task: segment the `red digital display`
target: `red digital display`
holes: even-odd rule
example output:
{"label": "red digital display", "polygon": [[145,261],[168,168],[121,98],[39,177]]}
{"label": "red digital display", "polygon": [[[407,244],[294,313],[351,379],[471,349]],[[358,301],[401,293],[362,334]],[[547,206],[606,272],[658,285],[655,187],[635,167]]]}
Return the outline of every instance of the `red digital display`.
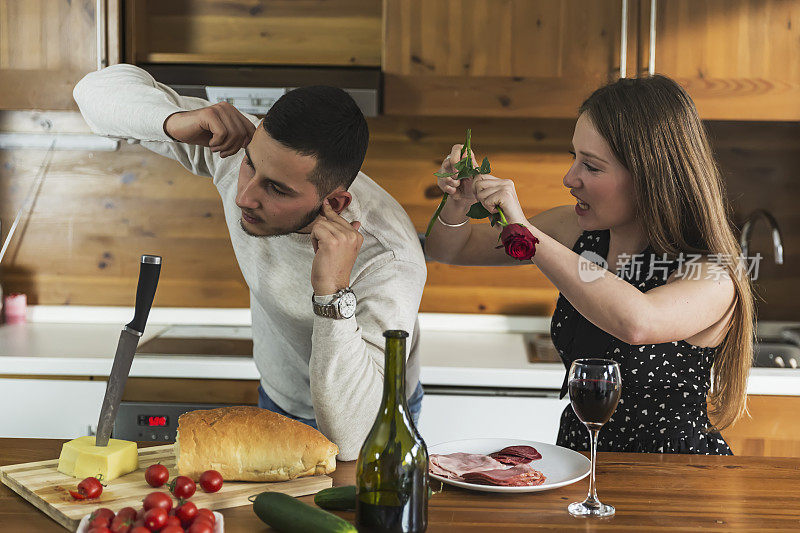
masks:
{"label": "red digital display", "polygon": [[148,416],[147,425],[151,427],[160,426],[166,426],[167,422],[167,418],[164,416]]}

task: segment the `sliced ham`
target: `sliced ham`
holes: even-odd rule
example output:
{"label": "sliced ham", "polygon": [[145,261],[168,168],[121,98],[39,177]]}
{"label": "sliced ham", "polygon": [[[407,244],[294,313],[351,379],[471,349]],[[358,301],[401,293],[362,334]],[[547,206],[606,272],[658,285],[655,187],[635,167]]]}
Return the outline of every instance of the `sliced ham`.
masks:
{"label": "sliced ham", "polygon": [[534,469],[529,465],[524,464],[508,468],[467,472],[462,475],[463,480],[470,483],[501,486],[532,486],[541,485],[547,479],[541,472]]}
{"label": "sliced ham", "polygon": [[445,455],[431,454],[429,458],[430,471],[434,474],[453,479],[460,479],[463,474],[467,472],[495,469],[503,467],[502,463],[486,455],[480,454],[472,454],[459,452]]}
{"label": "sliced ham", "polygon": [[535,486],[544,483],[546,477],[539,471],[527,464],[536,459],[541,459],[541,455],[535,448],[528,446],[510,446],[489,455],[463,453],[459,452],[444,455],[438,454],[431,454],[429,458],[429,470],[432,474],[456,480],[479,484],[503,486]]}

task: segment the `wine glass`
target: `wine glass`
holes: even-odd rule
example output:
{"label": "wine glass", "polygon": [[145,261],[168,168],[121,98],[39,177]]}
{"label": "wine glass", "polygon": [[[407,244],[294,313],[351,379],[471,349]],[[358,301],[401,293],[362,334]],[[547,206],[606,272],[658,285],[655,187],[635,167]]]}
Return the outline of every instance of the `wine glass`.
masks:
{"label": "wine glass", "polygon": [[597,498],[595,482],[596,451],[598,434],[601,428],[610,418],[615,410],[621,394],[621,377],[618,363],[612,360],[602,359],[578,359],[572,363],[569,373],[569,394],[572,407],[579,420],[585,424],[590,434],[591,450],[591,468],[589,490],[587,497],[583,502],[575,502],[569,505],[568,510],[572,516],[592,516],[605,517],[614,515],[615,511],[613,506],[601,503]]}

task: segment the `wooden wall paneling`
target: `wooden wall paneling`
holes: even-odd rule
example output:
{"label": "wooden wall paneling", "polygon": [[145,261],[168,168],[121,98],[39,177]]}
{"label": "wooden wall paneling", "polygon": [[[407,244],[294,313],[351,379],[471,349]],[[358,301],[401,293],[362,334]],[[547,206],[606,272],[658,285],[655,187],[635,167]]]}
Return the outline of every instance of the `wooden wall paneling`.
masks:
{"label": "wooden wall paneling", "polygon": [[128,13],[135,16],[127,26],[135,38],[131,55],[135,62],[158,63],[198,63],[347,66],[379,66],[381,57],[381,0],[268,0],[257,2],[242,0],[223,2],[208,0],[185,0],[165,2],[135,0]]}
{"label": "wooden wall paneling", "polygon": [[[249,295],[235,260],[217,192],[209,179],[193,176],[173,161],[155,155],[139,147],[122,144],[120,152],[56,152],[31,213],[20,227],[2,268],[4,287],[28,293],[30,303],[97,304],[99,300],[111,305],[131,305],[138,273],[138,257],[143,253],[155,253],[165,257],[155,305],[245,307],[249,306]],[[0,187],[4,201],[0,203],[0,215],[7,229],[28,189],[44,153],[39,150],[0,151]]]}
{"label": "wooden wall paneling", "polygon": [[[166,258],[155,306],[248,307],[250,297],[234,257],[217,193],[209,180],[191,175],[174,162],[151,153],[138,146],[124,144],[117,153],[56,152],[21,242],[15,241],[0,270],[5,291],[22,290],[33,304],[131,305],[135,289],[138,255],[144,252],[161,253]],[[423,231],[440,198],[433,174],[452,145],[462,142],[466,127],[472,127],[475,152],[490,159],[495,175],[514,179],[524,208],[530,216],[556,205],[573,203],[561,180],[572,161],[567,152],[575,120],[403,117],[370,118],[371,141],[363,170],[401,202],[418,231]],[[800,240],[795,169],[800,167],[800,125],[791,123],[711,122],[706,124],[728,188],[735,223],[740,227],[745,215],[760,206],[774,213],[784,232],[785,265],[773,264],[770,237],[761,222],[754,230],[751,249],[766,256],[760,267],[758,312],[761,319],[800,320],[800,311],[793,297],[800,278]],[[550,315],[555,304],[557,289],[534,267],[460,267],[429,263],[428,280],[422,302],[422,311]],[[17,150],[0,152],[0,217],[7,229],[45,151]],[[0,130],[42,131],[41,122],[49,120],[54,132],[83,131],[87,128],[77,113],[0,112]]]}
{"label": "wooden wall paneling", "polygon": [[678,0],[657,3],[656,71],[674,78],[685,87],[694,100],[703,119],[765,120],[800,120],[800,3],[790,0],[764,0],[756,2],[708,0],[703,1]]}

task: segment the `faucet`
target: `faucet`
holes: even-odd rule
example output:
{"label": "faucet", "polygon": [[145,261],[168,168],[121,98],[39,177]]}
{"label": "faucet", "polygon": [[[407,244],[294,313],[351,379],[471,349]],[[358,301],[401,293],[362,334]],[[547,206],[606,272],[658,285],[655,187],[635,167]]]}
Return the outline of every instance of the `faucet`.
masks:
{"label": "faucet", "polygon": [[755,209],[746,219],[741,232],[740,242],[742,253],[745,258],[749,257],[748,251],[749,247],[749,242],[754,224],[760,216],[765,219],[771,228],[774,251],[774,260],[776,264],[783,264],[783,250],[781,233],[777,222],[771,213],[763,209]]}

